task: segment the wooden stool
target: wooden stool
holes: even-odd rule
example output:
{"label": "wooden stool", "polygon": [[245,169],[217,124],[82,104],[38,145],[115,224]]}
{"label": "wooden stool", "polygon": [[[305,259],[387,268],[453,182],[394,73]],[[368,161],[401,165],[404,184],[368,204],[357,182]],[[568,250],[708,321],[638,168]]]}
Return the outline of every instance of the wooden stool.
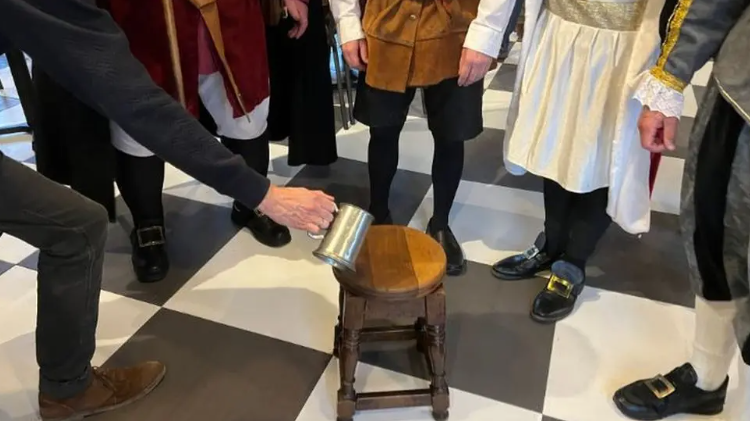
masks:
{"label": "wooden stool", "polygon": [[[340,379],[337,409],[338,421],[352,421],[356,410],[365,410],[425,406],[432,406],[433,417],[437,420],[448,419],[449,393],[445,372],[445,339],[446,307],[445,294],[442,283],[446,268],[446,256],[440,245],[426,234],[410,228],[397,226],[375,226],[370,228],[356,263],[356,273],[334,270],[334,275],[341,285],[339,301],[340,308],[339,321],[335,331],[334,354],[339,357]],[[431,377],[430,389],[357,393],[354,388],[355,372],[360,353],[360,343],[367,342],[416,340],[418,349],[425,356]],[[366,321],[409,317],[417,320],[413,325],[396,327],[365,327]]]}

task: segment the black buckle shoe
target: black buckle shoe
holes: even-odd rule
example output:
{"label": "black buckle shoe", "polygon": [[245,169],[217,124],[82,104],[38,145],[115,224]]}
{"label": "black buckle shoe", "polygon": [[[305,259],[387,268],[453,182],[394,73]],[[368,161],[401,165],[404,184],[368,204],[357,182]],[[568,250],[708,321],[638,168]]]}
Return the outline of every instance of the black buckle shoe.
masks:
{"label": "black buckle shoe", "polygon": [[131,259],[134,271],[138,280],[143,283],[153,283],[163,280],[169,272],[170,264],[166,246],[165,234],[163,226],[152,226],[150,227],[134,229],[131,233],[132,254]]}
{"label": "black buckle shoe", "polygon": [[274,248],[283,247],[291,242],[291,235],[288,228],[277,223],[267,216],[258,211],[250,210],[241,205],[235,204],[232,211],[231,218],[235,224],[248,228],[256,240],[262,244]]}
{"label": "black buckle shoe", "polygon": [[697,375],[693,367],[689,363],[681,366],[664,376],[659,375],[650,379],[639,380],[618,390],[613,397],[616,406],[625,415],[635,420],[654,421],[680,414],[703,415],[707,416],[719,414],[724,410],[729,379],[727,378],[719,389],[715,391],[705,391],[697,387]]}
{"label": "black buckle shoe", "polygon": [[552,274],[545,288],[538,294],[533,303],[531,313],[531,318],[540,323],[552,323],[563,319],[573,312],[577,298],[583,290],[585,277],[582,270],[570,263],[565,261],[557,261],[551,266]]}
{"label": "black buckle shoe", "polygon": [[492,274],[497,278],[504,280],[519,280],[531,278],[535,276],[539,273],[550,269],[555,258],[550,256],[543,250],[546,242],[546,235],[542,232],[538,236],[534,244],[527,250],[524,253],[511,256],[499,261],[492,266]]}
{"label": "black buckle shoe", "polygon": [[448,226],[442,229],[433,229],[432,225],[432,220],[430,220],[426,232],[441,245],[446,255],[447,260],[446,273],[449,276],[456,276],[464,274],[467,268],[467,263],[460,245],[451,230]]}

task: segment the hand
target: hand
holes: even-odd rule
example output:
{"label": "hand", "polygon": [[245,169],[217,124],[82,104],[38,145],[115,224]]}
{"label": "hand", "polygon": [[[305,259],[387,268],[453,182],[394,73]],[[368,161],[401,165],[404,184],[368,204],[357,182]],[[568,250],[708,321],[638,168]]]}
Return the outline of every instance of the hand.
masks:
{"label": "hand", "polygon": [[660,112],[654,111],[644,108],[641,114],[638,125],[640,133],[642,147],[651,152],[657,153],[661,153],[667,150],[675,150],[675,138],[677,131],[679,120],[674,117],[667,117]]}
{"label": "hand", "polygon": [[463,87],[471,85],[483,78],[489,70],[492,63],[492,58],[482,53],[466,48],[464,48],[460,59],[458,85]]}
{"label": "hand", "polygon": [[333,218],[336,207],[332,197],[320,191],[313,191],[302,188],[294,188],[271,186],[266,196],[257,209],[279,224],[293,228],[303,230],[316,234],[328,227]]}
{"label": "hand", "polygon": [[285,7],[288,13],[296,23],[292,29],[288,33],[289,38],[298,39],[305,33],[308,26],[308,5],[299,0],[284,0]]}
{"label": "hand", "polygon": [[346,62],[351,68],[356,70],[365,71],[368,63],[368,49],[366,39],[361,39],[344,43],[342,46],[343,55]]}

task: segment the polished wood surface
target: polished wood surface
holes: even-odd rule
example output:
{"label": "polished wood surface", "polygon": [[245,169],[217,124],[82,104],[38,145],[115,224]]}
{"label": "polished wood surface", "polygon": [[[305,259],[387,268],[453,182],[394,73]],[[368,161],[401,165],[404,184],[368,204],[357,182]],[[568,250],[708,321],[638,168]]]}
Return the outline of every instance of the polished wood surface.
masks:
{"label": "polished wood surface", "polygon": [[409,299],[422,297],[430,293],[440,286],[446,270],[446,256],[441,246],[427,234],[408,227],[384,225],[370,227],[355,265],[356,272],[334,270],[335,276],[344,288],[364,296],[379,297],[383,299],[394,300]]}

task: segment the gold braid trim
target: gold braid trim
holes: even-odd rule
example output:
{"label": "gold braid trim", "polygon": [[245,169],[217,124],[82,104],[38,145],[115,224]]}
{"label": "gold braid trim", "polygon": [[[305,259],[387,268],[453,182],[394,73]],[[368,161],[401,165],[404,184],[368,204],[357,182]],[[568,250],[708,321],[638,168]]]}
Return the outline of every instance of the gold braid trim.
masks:
{"label": "gold braid trim", "polygon": [[684,91],[689,82],[683,81],[665,70],[667,60],[678,40],[680,35],[680,31],[693,0],[679,0],[678,4],[669,21],[669,25],[666,39],[662,47],[662,51],[655,67],[652,69],[651,74],[670,88],[680,92]]}

